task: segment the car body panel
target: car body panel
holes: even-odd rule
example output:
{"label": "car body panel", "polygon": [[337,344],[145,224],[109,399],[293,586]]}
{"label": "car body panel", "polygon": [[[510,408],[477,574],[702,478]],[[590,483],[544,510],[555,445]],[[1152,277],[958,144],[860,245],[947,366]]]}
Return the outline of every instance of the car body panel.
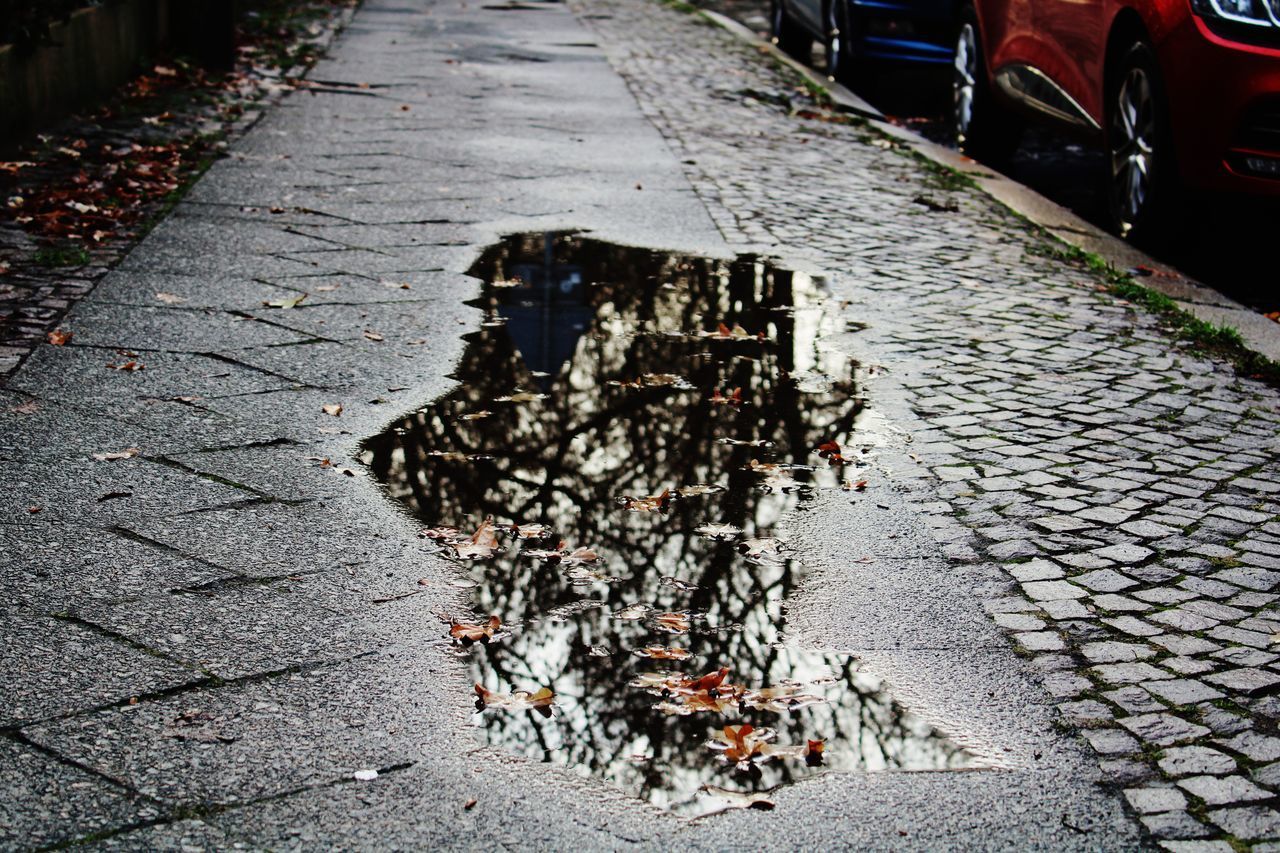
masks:
{"label": "car body panel", "polygon": [[[1276,47],[1247,44],[1218,34],[1193,12],[1188,0],[977,0],[976,4],[990,84],[1019,108],[1052,117],[1057,123],[1100,139],[1106,124],[1105,110],[1107,62],[1117,49],[1117,33],[1141,32],[1154,48],[1162,74],[1179,177],[1184,185],[1195,188],[1280,195],[1280,27]],[[1039,75],[1062,91],[1091,118],[1092,127],[1049,109],[1038,108],[1034,94],[1009,83],[1011,79],[1028,80]],[[1277,160],[1273,178],[1249,173],[1250,155],[1267,155]]]}

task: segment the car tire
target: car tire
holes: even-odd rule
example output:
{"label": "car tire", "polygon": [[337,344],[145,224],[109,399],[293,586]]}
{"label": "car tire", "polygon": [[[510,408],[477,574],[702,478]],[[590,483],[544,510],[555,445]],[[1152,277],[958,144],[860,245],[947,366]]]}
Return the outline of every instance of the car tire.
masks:
{"label": "car tire", "polygon": [[998,167],[1007,164],[1017,149],[1022,137],[1022,123],[997,100],[988,78],[976,11],[971,4],[961,11],[957,28],[953,58],[951,128],[953,141],[960,150],[974,158]]}
{"label": "car tire", "polygon": [[1122,53],[1109,71],[1107,78],[1104,124],[1107,159],[1107,200],[1111,224],[1117,234],[1134,242],[1148,242],[1164,230],[1176,205],[1175,190],[1176,173],[1168,111],[1163,82],[1155,52],[1147,42],[1139,40]]}
{"label": "car tire", "polygon": [[787,11],[784,0],[771,0],[770,15],[771,34],[778,47],[792,57],[807,63],[810,58],[813,40],[791,17]]}
{"label": "car tire", "polygon": [[829,78],[851,87],[856,83],[860,75],[862,62],[852,48],[853,27],[849,0],[830,0],[824,10],[824,52],[826,60],[826,69]]}

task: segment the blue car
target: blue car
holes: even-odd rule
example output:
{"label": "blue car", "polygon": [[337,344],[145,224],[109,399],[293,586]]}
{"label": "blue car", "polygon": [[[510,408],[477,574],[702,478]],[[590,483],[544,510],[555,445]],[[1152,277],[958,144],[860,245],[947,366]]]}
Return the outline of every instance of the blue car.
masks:
{"label": "blue car", "polygon": [[941,66],[953,63],[955,40],[960,18],[961,0],[772,0],[770,18],[772,35],[783,51],[807,61],[815,38],[823,45],[829,76],[843,82],[852,82],[868,64],[891,61]]}

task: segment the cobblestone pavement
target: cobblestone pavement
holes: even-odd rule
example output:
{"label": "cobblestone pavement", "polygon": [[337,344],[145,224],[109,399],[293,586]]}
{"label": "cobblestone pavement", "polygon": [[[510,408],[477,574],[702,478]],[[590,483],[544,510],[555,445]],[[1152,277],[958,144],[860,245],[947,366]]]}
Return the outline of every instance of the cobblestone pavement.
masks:
{"label": "cobblestone pavement", "polygon": [[[0,726],[0,837],[7,848],[89,843],[115,848],[750,847],[1132,849],[1148,835],[1168,845],[1280,837],[1271,801],[1278,764],[1270,608],[1277,571],[1276,395],[1182,349],[1145,316],[1101,294],[1092,275],[1056,259],[1015,217],[859,127],[830,120],[785,73],[720,31],[644,0],[601,0],[570,12],[558,4],[369,1],[315,76],[331,83],[273,109],[67,318],[71,346],[40,346],[0,392],[0,459],[11,487],[0,505],[0,573],[11,593],[0,612],[7,708]],[[860,428],[878,451],[865,495],[825,494],[791,522],[810,580],[788,607],[789,630],[810,645],[856,651],[905,703],[997,769],[959,773],[826,773],[776,793],[777,808],[686,822],[569,773],[480,746],[470,733],[470,686],[440,627],[439,614],[466,612],[456,578],[353,460],[361,438],[449,388],[448,371],[481,313],[465,304],[477,285],[462,272],[499,233],[592,227],[600,238],[714,254],[767,250],[797,267],[824,271],[856,328],[831,343],[858,356],[870,411]]]}
{"label": "cobblestone pavement", "polygon": [[1039,670],[1065,721],[1077,725],[1154,839],[1280,839],[1280,814],[1271,806],[1280,782],[1278,629],[1274,589],[1280,581],[1280,412],[1274,390],[1237,377],[1229,368],[1198,358],[1141,314],[1104,296],[1088,273],[1037,255],[1036,238],[982,197],[939,190],[959,211],[929,212],[894,157],[850,128],[799,123],[782,111],[723,101],[725,91],[741,90],[740,64],[709,50],[695,27],[665,27],[666,38],[647,36],[653,20],[639,3],[605,3],[613,17],[592,22],[614,46],[612,57],[646,110],[675,146],[729,242],[802,257],[835,274],[837,289],[869,323],[860,345],[870,364],[884,365],[891,379],[870,385],[873,406],[905,405],[919,421],[909,431],[920,468],[915,493],[926,513],[955,518],[970,532],[948,546],[956,562],[994,562],[1006,568],[1010,582],[990,592],[987,608]]}

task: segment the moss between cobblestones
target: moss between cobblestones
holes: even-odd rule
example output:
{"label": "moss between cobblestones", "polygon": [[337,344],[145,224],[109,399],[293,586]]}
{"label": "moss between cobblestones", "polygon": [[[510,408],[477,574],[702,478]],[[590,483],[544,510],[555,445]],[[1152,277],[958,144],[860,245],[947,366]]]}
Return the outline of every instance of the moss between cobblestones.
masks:
{"label": "moss between cobblestones", "polygon": [[1280,364],[1247,348],[1238,331],[1231,326],[1221,326],[1200,319],[1183,309],[1170,297],[1138,283],[1130,274],[1119,270],[1100,256],[1063,243],[1048,242],[1057,239],[1037,227],[1046,241],[1044,245],[1033,250],[1037,254],[1081,265],[1104,280],[1107,292],[1134,305],[1143,307],[1158,316],[1179,340],[1187,342],[1195,352],[1231,362],[1239,374],[1265,382],[1275,387],[1280,387]]}
{"label": "moss between cobblestones", "polygon": [[70,247],[46,247],[37,251],[33,257],[34,263],[46,267],[78,267],[87,265],[90,261],[90,254],[85,248],[78,246]]}

